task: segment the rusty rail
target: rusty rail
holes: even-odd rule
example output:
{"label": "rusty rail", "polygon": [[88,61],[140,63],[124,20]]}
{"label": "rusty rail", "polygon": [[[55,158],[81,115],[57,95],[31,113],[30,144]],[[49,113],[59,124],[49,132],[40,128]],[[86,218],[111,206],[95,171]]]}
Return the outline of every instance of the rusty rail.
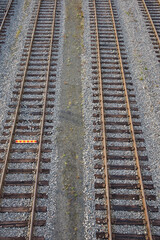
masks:
{"label": "rusty rail", "polygon": [[41,127],[39,141],[39,148],[38,152],[37,163],[35,179],[35,183],[33,195],[33,202],[32,200],[33,205],[32,206],[31,217],[29,231],[29,240],[32,240],[33,233],[34,219],[35,214],[36,200],[37,195],[38,181],[39,176],[40,162],[41,157],[42,143],[43,131],[44,127],[45,115],[46,110],[47,94],[49,82],[49,76],[51,60],[52,52],[52,46],[54,30],[55,20],[56,10],[57,4],[57,0],[55,0],[55,4],[53,14],[52,30],[51,34],[50,45],[48,61],[47,73],[46,80],[45,95],[44,99],[43,112],[41,122]]}
{"label": "rusty rail", "polygon": [[[154,33],[158,43],[160,49],[160,39],[158,35],[157,31],[155,27],[152,19],[148,10],[147,6],[145,2],[145,0],[142,0],[142,2],[146,11],[147,14],[152,27]],[[160,0],[158,0],[159,5],[160,4]]]}
{"label": "rusty rail", "polygon": [[5,21],[6,18],[10,9],[11,5],[13,1],[14,0],[8,0],[7,6],[5,12],[2,22],[0,26],[0,33],[4,25]]}
{"label": "rusty rail", "polygon": [[119,43],[116,26],[114,16],[112,7],[111,0],[109,0],[109,2],[112,18],[116,41],[119,60],[121,70],[121,74],[123,83],[123,85],[125,96],[127,107],[129,124],[132,137],[134,152],[136,163],[137,168],[137,172],[139,180],[140,187],[144,212],[146,224],[147,229],[148,237],[149,240],[152,240],[152,235],[150,225],[150,221],[149,219],[147,207],[145,194],[144,189],[143,182],[140,165],[138,154],[137,147],[134,130],[132,118],[130,105],[129,100],[126,83],[124,71],[123,65],[120,48]]}
{"label": "rusty rail", "polygon": [[[39,175],[42,146],[42,142],[43,132],[45,117],[46,108],[47,96],[49,81],[49,76],[51,60],[52,52],[52,46],[54,30],[55,20],[57,1],[58,0],[55,0],[54,7],[53,16],[53,20],[51,29],[52,29],[51,33],[50,44],[48,60],[48,65],[47,70],[46,81],[45,94],[44,99],[43,112],[41,120],[41,124],[39,142],[38,140],[39,146],[37,159],[37,163],[35,173],[35,180],[33,194],[32,200],[32,204],[30,218],[28,229],[29,229],[28,234],[28,239],[31,240],[33,239],[33,232],[35,213],[36,204],[37,192]],[[10,138],[8,144],[7,152],[6,153],[4,162],[4,166],[2,170],[2,173],[0,181],[0,195],[2,195],[3,188],[5,176],[8,164],[9,157],[10,155],[10,151],[12,144],[14,133],[19,111],[21,99],[23,94],[24,85],[28,68],[29,61],[32,49],[32,48],[34,37],[35,32],[38,20],[39,13],[42,0],[39,0],[38,5],[37,11],[36,15],[33,29],[30,42],[28,49],[28,53],[21,83],[21,85],[19,97],[17,105],[15,112],[14,118],[11,130]]]}
{"label": "rusty rail", "polygon": [[110,198],[109,187],[109,183],[108,164],[107,154],[106,139],[106,130],[105,125],[104,106],[103,93],[102,74],[101,69],[100,52],[99,41],[98,30],[98,26],[96,8],[96,0],[93,1],[94,5],[95,17],[96,31],[97,49],[97,59],[98,63],[99,81],[100,96],[101,112],[102,129],[103,137],[103,158],[104,162],[105,182],[106,199],[107,211],[107,215],[108,233],[108,239],[111,240],[112,240],[111,215]]}
{"label": "rusty rail", "polygon": [[34,36],[35,31],[37,23],[39,13],[41,2],[43,0],[39,0],[37,13],[36,17],[32,34],[30,45],[29,44],[29,49],[28,54],[24,71],[24,74],[22,80],[20,91],[19,97],[17,105],[15,112],[13,123],[11,130],[10,137],[6,154],[4,162],[4,165],[2,171],[0,182],[0,197],[2,194],[2,190],[4,182],[6,172],[8,163],[9,156],[12,143],[14,133],[19,109],[22,96],[25,80],[28,67],[29,60],[31,52]]}
{"label": "rusty rail", "polygon": [[[53,18],[51,30],[50,46],[49,50],[48,61],[47,72],[46,79],[45,94],[44,99],[43,112],[41,120],[39,141],[38,142],[39,146],[38,150],[37,163],[35,171],[35,180],[33,193],[32,200],[32,205],[31,210],[30,219],[28,227],[29,231],[28,232],[28,238],[26,239],[32,240],[33,238],[33,232],[35,213],[36,203],[38,184],[40,165],[40,163],[42,147],[42,141],[43,133],[45,118],[46,108],[47,96],[49,81],[49,75],[51,62],[52,50],[52,46],[54,30],[56,12],[57,2],[57,0],[54,3]],[[4,164],[0,181],[0,197],[2,194],[5,177],[9,159],[11,146],[12,146],[12,142],[19,111],[21,99],[23,94],[24,85],[28,68],[30,56],[31,54],[33,42],[39,14],[42,0],[39,0],[38,5],[37,11],[34,24],[30,42],[28,49],[28,54],[26,59],[26,63],[24,69],[23,75],[21,83],[20,92],[14,116],[14,120],[13,121],[7,150],[4,161]]]}
{"label": "rusty rail", "polygon": [[[118,37],[116,26],[111,0],[108,0],[109,3],[112,20],[115,36],[119,61],[121,72],[121,77],[123,82],[123,86],[126,103],[127,110],[128,114],[128,119],[132,138],[134,155],[136,163],[138,178],[139,179],[140,191],[142,197],[142,201],[144,213],[145,222],[147,231],[147,235],[145,239],[152,240],[152,236],[150,224],[147,207],[145,194],[144,189],[143,182],[140,165],[135,136],[132,118],[130,105],[129,100],[126,83],[123,64],[121,54]],[[94,3],[95,19],[96,26],[97,56],[98,54],[97,59],[99,74],[99,86],[100,92],[101,114],[102,123],[103,139],[103,156],[105,168],[105,175],[106,187],[105,185],[106,193],[107,208],[108,214],[107,213],[108,234],[108,239],[111,240],[112,238],[111,214],[110,206],[109,185],[109,177],[107,163],[106,139],[106,130],[105,125],[104,108],[103,93],[102,74],[101,70],[100,53],[99,41],[98,30],[98,26],[96,10],[96,1],[94,0],[93,3]]]}

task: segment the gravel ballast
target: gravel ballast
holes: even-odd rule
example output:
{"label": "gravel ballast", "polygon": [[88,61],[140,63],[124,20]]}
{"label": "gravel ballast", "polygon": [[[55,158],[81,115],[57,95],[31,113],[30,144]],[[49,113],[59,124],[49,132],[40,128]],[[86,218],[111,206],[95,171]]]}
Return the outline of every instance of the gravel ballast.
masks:
{"label": "gravel ballast", "polygon": [[[149,35],[147,31],[143,17],[138,5],[137,1],[117,1],[113,1],[117,7],[125,43],[127,52],[127,56],[129,60],[129,65],[132,79],[137,98],[137,102],[141,119],[144,136],[146,143],[147,153],[149,157],[149,163],[152,173],[154,185],[156,186],[157,196],[157,205],[159,205],[159,173],[159,160],[158,158],[160,151],[159,116],[159,90],[160,92],[159,79],[160,74],[159,65]],[[90,45],[89,14],[88,3],[86,0],[83,7],[85,24],[84,37],[84,44],[85,52],[82,58],[82,62],[84,62],[84,70],[82,74],[83,82],[84,108],[84,116],[86,132],[85,141],[84,161],[86,170],[84,173],[86,182],[84,181],[86,203],[85,208],[85,227],[86,239],[95,239],[95,222],[94,203],[95,205],[94,196],[94,163],[93,159],[94,154],[93,145],[93,123],[91,118],[93,111],[93,103],[92,105],[93,96],[91,91],[92,87],[91,72],[91,60],[89,56],[91,56]],[[159,215],[155,214],[155,218]]]}
{"label": "gravel ballast", "polygon": [[[53,121],[50,137],[45,136],[44,139],[53,141],[51,144],[44,144],[44,148],[48,148],[53,149],[51,153],[43,153],[42,158],[51,158],[51,163],[41,163],[41,168],[50,169],[50,173],[46,176],[45,174],[40,174],[40,181],[44,180],[49,181],[49,186],[44,186],[38,187],[38,192],[47,194],[49,199],[37,199],[37,206],[47,206],[47,213],[36,213],[36,220],[46,219],[46,226],[40,227],[35,227],[35,235],[44,236],[46,240],[55,239],[66,240],[77,239],[96,240],[96,232],[101,231],[106,231],[106,225],[98,227],[96,223],[96,217],[105,217],[104,211],[95,212],[95,205],[100,203],[105,206],[105,199],[99,200],[95,199],[95,173],[103,173],[103,169],[95,169],[95,163],[103,164],[103,162],[94,158],[97,152],[94,148],[95,143],[93,130],[97,127],[92,124],[96,120],[93,116],[95,104],[92,102],[97,98],[94,97],[92,72],[91,43],[89,16],[89,0],[82,0],[82,11],[77,17],[82,19],[80,28],[83,33],[83,42],[81,42],[82,35],[78,37],[78,44],[76,51],[80,53],[76,61],[82,64],[80,65],[78,71],[77,77],[70,71],[77,66],[72,57],[65,54],[69,48],[67,44],[68,35],[66,21],[68,21],[68,14],[69,10],[66,5],[67,1],[61,0],[60,26],[58,52],[58,57],[56,75],[56,88],[51,90],[55,91],[55,95],[54,108],[50,116],[45,118]],[[133,84],[140,116],[140,120],[134,120],[141,122],[145,144],[140,142],[139,146],[145,146],[147,154],[149,158],[149,163],[157,196],[156,206],[160,206],[160,166],[159,162],[160,150],[160,72],[159,65],[142,13],[136,0],[112,0],[116,7],[118,13],[123,36]],[[2,132],[7,113],[20,61],[30,20],[33,13],[33,9],[38,0],[17,0],[17,5],[15,5],[15,14],[11,17],[10,24],[7,29],[6,40],[2,47],[0,58],[0,109],[1,113],[0,120],[0,132]],[[142,218],[142,214],[122,211],[113,211],[113,216],[121,218],[131,217],[138,218]],[[23,203],[25,207],[29,203],[28,199],[19,201],[12,199],[5,202],[2,206],[9,206],[10,200],[14,206]],[[127,226],[125,230],[120,226],[115,226],[114,229],[117,233],[132,232],[133,228]],[[140,201],[116,200],[112,204],[138,204]],[[109,170],[113,174],[125,175],[133,172],[128,170]],[[20,235],[25,235],[28,229],[17,229],[12,232],[11,236]],[[73,192],[74,204],[78,202],[78,208],[73,209],[67,202]],[[117,160],[111,160],[112,164],[122,164],[131,165],[133,162]],[[126,193],[126,189],[112,189],[111,193]],[[144,233],[143,225],[138,228],[135,227],[135,233]],[[73,46],[76,46],[76,35],[71,32]],[[126,183],[126,180],[111,180],[111,183]],[[11,185],[4,190],[14,193],[15,190]],[[31,192],[31,187],[23,187],[23,193]],[[76,166],[78,170],[74,173],[77,177],[77,179],[72,178],[69,174],[74,172]],[[24,167],[17,163],[10,165],[14,168]],[[159,212],[151,215],[159,220],[160,215]],[[17,213],[16,218],[27,216],[27,214],[22,214]],[[26,152],[21,155],[22,159],[30,155]],[[16,179],[16,175],[12,175],[6,180]],[[135,194],[135,190],[127,190],[128,194]],[[78,151],[74,143],[79,140],[79,147]],[[128,180],[127,183],[134,184],[136,180]],[[70,134],[74,127],[79,134],[74,132]],[[122,151],[117,151],[116,155],[122,155]],[[17,155],[12,153],[12,158],[16,159]],[[7,213],[3,214],[4,219],[7,220]],[[77,197],[77,193],[80,187],[80,196]],[[149,174],[148,170],[144,170],[145,175]],[[27,107],[24,111],[27,119]],[[153,228],[155,234],[159,229]],[[71,150],[75,150],[75,154],[71,154]],[[30,168],[35,164],[27,164]],[[24,180],[32,180],[32,178],[24,178]],[[108,137],[113,137],[113,134],[108,134]],[[66,73],[63,68],[70,70]],[[118,119],[120,123],[125,119]],[[130,151],[124,153],[129,156]],[[83,222],[83,226],[76,227]],[[109,125],[106,129],[113,128]],[[23,150],[23,145],[18,148]],[[67,187],[68,177],[70,182]],[[75,181],[79,182],[78,188]],[[70,130],[64,130],[69,126]],[[116,145],[122,146],[122,142]],[[81,0],[79,1],[81,10]],[[29,121],[25,121],[27,126]],[[70,191],[70,187],[75,188]],[[102,190],[97,190],[100,194]],[[155,202],[150,202],[151,206]],[[73,221],[75,215],[77,219]],[[103,182],[101,179],[96,181]],[[26,97],[32,97],[31,94]],[[131,146],[130,142],[127,146]],[[40,110],[35,109],[35,112]]]}
{"label": "gravel ballast", "polygon": [[96,216],[95,215],[95,191],[94,184],[95,180],[94,176],[95,172],[94,165],[95,165],[94,160],[94,156],[96,152],[93,147],[94,143],[93,128],[94,130],[93,122],[94,120],[92,116],[93,114],[93,99],[92,84],[91,61],[91,41],[90,37],[89,14],[89,9],[88,5],[89,5],[88,1],[83,0],[83,4],[84,24],[84,51],[82,57],[82,68],[83,66],[82,75],[82,83],[83,105],[83,110],[85,129],[85,139],[84,137],[85,143],[83,156],[84,166],[84,185],[85,207],[85,217],[84,221],[85,231],[85,239],[87,240],[91,239],[96,240],[96,235],[95,228],[96,230],[95,220]]}
{"label": "gravel ballast", "polygon": [[115,5],[117,9],[123,33],[129,64],[130,69],[134,87],[136,94],[136,98],[140,116],[142,126],[143,134],[146,144],[146,149],[149,160],[149,164],[152,173],[154,186],[156,187],[158,206],[160,206],[160,176],[159,172],[160,168],[160,162],[159,158],[160,154],[160,80],[160,65],[156,56],[155,51],[150,38],[142,13],[136,0],[121,0],[123,1],[114,0]]}
{"label": "gravel ballast", "polygon": [[35,4],[39,1],[37,0],[17,0],[15,5],[14,12],[13,16],[11,16],[9,25],[7,28],[5,43],[3,44],[2,45],[0,57],[0,112],[2,113],[0,116],[0,127],[1,125],[0,131],[2,131],[2,127],[7,117],[7,111],[9,110],[8,106],[10,102],[12,94],[13,88],[18,70],[20,60],[23,50],[29,24]]}

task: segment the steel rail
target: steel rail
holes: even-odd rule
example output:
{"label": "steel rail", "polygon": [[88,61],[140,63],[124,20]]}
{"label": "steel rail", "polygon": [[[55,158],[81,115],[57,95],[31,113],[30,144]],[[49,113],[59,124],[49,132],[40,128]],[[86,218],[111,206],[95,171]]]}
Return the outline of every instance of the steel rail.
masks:
{"label": "steel rail", "polygon": [[15,112],[15,114],[11,130],[10,137],[8,144],[8,146],[4,162],[4,165],[2,171],[0,182],[0,196],[1,198],[3,186],[6,172],[8,163],[9,156],[12,143],[14,133],[17,119],[18,117],[18,113],[20,106],[20,104],[23,92],[24,85],[27,71],[30,57],[33,41],[36,27],[39,13],[41,2],[43,0],[39,0],[38,6],[37,13],[36,17],[32,34],[31,38],[31,42],[30,42],[28,55],[26,61],[25,69],[24,70],[24,74],[22,78],[21,88],[20,89],[20,93],[17,105]]}
{"label": "steel rail", "polygon": [[125,96],[127,107],[129,124],[132,137],[134,152],[136,162],[137,170],[139,181],[141,193],[144,213],[148,236],[147,237],[148,240],[152,240],[152,235],[151,230],[149,217],[147,207],[145,194],[144,189],[143,181],[141,172],[139,159],[137,147],[134,130],[132,118],[130,106],[128,94],[127,90],[126,81],[125,77],[123,64],[121,54],[118,37],[115,21],[113,11],[111,0],[108,0],[109,2],[112,18],[116,41],[119,60],[121,70],[121,74],[123,83],[123,85]]}
{"label": "steel rail", "polygon": [[5,20],[8,14],[10,8],[13,1],[14,0],[8,0],[7,6],[5,12],[5,14],[3,18],[2,22],[0,26],[0,33],[2,29],[5,22]]}
{"label": "steel rail", "polygon": [[[149,12],[147,6],[145,2],[145,0],[142,0],[144,7],[147,13],[149,19],[152,27],[157,40],[159,47],[160,49],[160,39],[158,35],[157,31],[154,25],[153,21]],[[160,0],[158,0],[158,1],[160,5]]]}
{"label": "steel rail", "polygon": [[36,173],[35,180],[35,185],[33,195],[33,199],[32,203],[33,203],[32,207],[30,224],[29,231],[29,240],[32,240],[33,233],[34,219],[35,215],[36,201],[38,185],[39,174],[40,166],[41,154],[42,146],[42,142],[44,126],[46,109],[47,99],[47,95],[49,82],[50,64],[51,66],[52,49],[53,37],[54,33],[55,19],[56,14],[57,0],[55,0],[55,2],[53,14],[53,20],[51,30],[52,28],[50,43],[49,55],[48,60],[48,66],[46,79],[46,83],[44,101],[43,112],[41,122],[41,128],[39,140],[39,147],[37,161]]}
{"label": "steel rail", "polygon": [[107,209],[107,216],[108,234],[108,240],[112,240],[111,214],[110,200],[109,183],[108,164],[107,154],[106,137],[105,119],[104,112],[104,108],[103,91],[102,74],[101,70],[100,51],[99,41],[98,26],[97,16],[96,7],[96,0],[94,0],[94,5],[95,17],[96,31],[97,49],[97,53],[98,57],[97,59],[98,63],[99,81],[100,98],[101,108],[101,119],[102,123],[103,141],[103,158],[104,162],[105,180],[106,201]]}

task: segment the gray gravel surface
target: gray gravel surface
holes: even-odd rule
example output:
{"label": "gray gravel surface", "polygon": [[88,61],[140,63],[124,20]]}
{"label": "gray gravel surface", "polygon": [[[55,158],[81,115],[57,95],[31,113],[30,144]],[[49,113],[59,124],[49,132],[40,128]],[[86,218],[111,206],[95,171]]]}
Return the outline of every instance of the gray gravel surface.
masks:
{"label": "gray gravel surface", "polygon": [[[50,84],[54,84],[56,85],[54,98],[55,98],[54,104],[54,108],[53,113],[50,118],[47,117],[47,119],[52,119],[53,120],[53,124],[46,124],[49,125],[53,125],[52,134],[50,137],[51,141],[52,139],[52,144],[49,145],[52,150],[52,154],[43,154],[43,157],[51,157],[51,163],[47,164],[46,163],[42,163],[43,168],[47,168],[47,166],[50,170],[50,174],[48,174],[47,179],[45,174],[41,174],[40,176],[40,180],[47,180],[49,181],[49,188],[45,188],[43,187],[42,186],[41,191],[47,193],[48,197],[48,199],[43,200],[38,200],[38,204],[43,206],[47,206],[47,212],[43,219],[46,219],[46,225],[47,226],[38,228],[37,226],[35,229],[35,234],[40,236],[44,236],[46,240],[55,239],[55,223],[56,201],[55,203],[56,197],[56,192],[58,191],[57,187],[58,163],[59,165],[58,152],[56,142],[57,129],[59,121],[59,103],[61,87],[61,75],[63,60],[63,48],[64,34],[65,28],[64,30],[65,12],[65,2],[64,0],[60,1],[61,3],[60,29],[59,38],[60,39],[59,44],[59,48],[57,66],[58,66],[56,72],[56,82]],[[53,101],[49,103],[53,104]],[[44,138],[48,139],[48,137],[44,137]],[[40,187],[39,190],[40,191]]]}
{"label": "gray gravel surface", "polygon": [[[159,163],[160,149],[160,130],[159,126],[160,116],[160,72],[159,64],[155,55],[154,50],[141,13],[136,0],[114,0],[117,7],[123,32],[129,58],[129,63],[137,98],[137,102],[140,110],[141,121],[145,139],[149,161],[158,198],[157,203],[160,207],[160,178],[159,171],[160,167]],[[98,203],[104,204],[104,200],[99,201],[95,200],[94,173],[100,173],[100,170],[95,170],[94,167],[97,161],[93,157],[98,153],[93,149],[94,141],[93,129],[97,127],[93,125],[94,117],[90,117],[93,115],[93,98],[92,85],[91,62],[91,48],[89,22],[89,17],[88,1],[83,0],[84,27],[84,52],[82,56],[82,61],[83,109],[83,113],[85,125],[85,144],[83,157],[84,165],[84,180],[85,212],[85,218],[84,223],[86,240],[96,240],[96,231],[98,230],[95,221],[96,216],[102,216],[101,210],[95,214],[95,204]],[[11,19],[11,23],[8,28],[6,42],[3,46],[0,58],[0,111],[3,113],[0,117],[0,125],[3,125],[6,118],[7,109],[6,108],[10,100],[19,63],[22,52],[31,14],[33,7],[37,0],[19,0],[15,10],[16,14]],[[53,149],[51,155],[45,153],[42,157],[47,157],[51,156],[51,163],[42,163],[41,167],[50,169],[50,174],[47,175],[43,174],[40,175],[40,180],[49,180],[49,187],[39,187],[37,191],[48,193],[48,199],[38,199],[38,205],[42,206],[47,205],[48,209],[47,213],[40,213],[36,214],[36,219],[47,219],[47,223],[45,227],[40,228],[36,226],[35,234],[43,235],[45,232],[45,240],[55,239],[54,230],[56,206],[55,203],[57,188],[57,166],[59,163],[56,141],[57,128],[59,120],[59,102],[61,90],[60,82],[61,74],[61,70],[63,62],[63,44],[65,13],[65,1],[61,0],[62,6],[59,49],[57,76],[56,85],[55,106],[53,114],[48,118],[53,120],[54,126],[51,137],[52,145],[48,145]],[[16,192],[20,187],[5,187],[5,192]],[[126,217],[126,212],[119,212],[114,211],[113,215],[117,216]],[[122,189],[120,190],[112,190],[112,193],[127,193]],[[21,229],[16,230],[16,232],[12,231],[12,236],[22,233]],[[132,213],[132,217],[138,218],[143,216],[140,214]],[[31,187],[23,187],[23,192],[31,191]],[[143,228],[140,227],[134,231],[143,232]],[[21,164],[12,164],[12,168],[16,168]],[[17,201],[12,199],[12,204],[17,206]],[[4,206],[8,206],[11,200],[7,200]],[[116,226],[115,231],[124,231]],[[119,201],[115,200],[114,203],[124,203],[124,201]],[[10,175],[8,179],[9,180],[17,175]],[[154,218],[159,217],[159,213],[155,213]],[[132,190],[127,190],[128,193],[136,193]],[[126,231],[133,231],[133,228],[127,228]],[[125,174],[130,172],[125,170],[121,173]],[[112,164],[119,163],[118,161],[112,161]],[[119,173],[119,171],[110,171],[114,173]],[[2,215],[7,218],[7,213]],[[133,184],[136,181],[128,181]],[[24,203],[30,203],[27,199]],[[117,151],[117,155],[122,153]],[[126,154],[130,155],[130,152],[126,152]],[[130,202],[126,200],[126,205]],[[101,183],[101,180],[96,181]]]}
{"label": "gray gravel surface", "polygon": [[94,156],[96,152],[93,148],[94,141],[93,140],[94,136],[93,135],[93,128],[94,128],[93,124],[94,118],[92,117],[93,111],[93,102],[92,104],[93,98],[92,85],[91,62],[91,45],[89,21],[89,16],[88,1],[83,1],[84,26],[84,53],[82,57],[82,65],[83,69],[82,74],[82,82],[83,92],[82,90],[83,98],[83,111],[85,126],[85,143],[83,161],[84,159],[84,185],[85,207],[85,219],[84,223],[85,229],[85,240],[95,240],[96,238],[95,231],[96,227],[95,222],[95,196],[94,181],[95,183],[94,172],[95,174],[94,165],[95,165]]}

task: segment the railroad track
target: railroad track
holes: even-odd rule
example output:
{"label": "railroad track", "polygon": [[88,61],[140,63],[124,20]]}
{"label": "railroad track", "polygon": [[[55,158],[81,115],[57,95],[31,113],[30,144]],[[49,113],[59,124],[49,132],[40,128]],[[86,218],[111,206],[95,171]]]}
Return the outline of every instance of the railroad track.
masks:
{"label": "railroad track", "polygon": [[113,0],[89,0],[92,62],[93,86],[93,95],[94,111],[93,116],[95,119],[94,124],[95,144],[94,149],[98,151],[94,158],[95,164],[95,200],[97,231],[96,235],[97,239],[124,239],[142,239],[160,239],[154,228],[160,226],[160,221],[156,218],[158,210],[155,203],[156,197],[148,164],[144,140],[142,133],[134,89],[128,66],[123,37],[116,10]]}
{"label": "railroad track", "polygon": [[[60,0],[38,0],[34,10],[27,36],[24,49],[20,63],[19,71],[17,75],[16,83],[11,101],[10,108],[1,139],[0,159],[1,167],[0,189],[1,201],[1,205],[0,209],[1,213],[0,226],[0,240],[5,239],[34,239],[43,240],[45,234],[44,227],[46,223],[46,215],[47,209],[46,204],[48,196],[47,195],[49,169],[50,156],[51,150],[51,141],[53,125],[53,119],[54,101],[56,78],[56,72],[58,55],[61,2]],[[17,140],[36,141],[35,143],[17,143]]]}
{"label": "railroad track", "polygon": [[14,0],[3,0],[2,2],[1,0],[0,7],[0,45],[2,42],[3,44],[5,39],[6,33],[6,27],[9,25],[10,21],[10,17],[13,15],[14,11],[14,7],[16,3],[16,1]]}
{"label": "railroad track", "polygon": [[151,1],[147,0],[138,0],[138,2],[144,17],[145,17],[146,22],[149,32],[152,42],[153,43],[156,54],[160,63],[160,0],[155,0]]}

